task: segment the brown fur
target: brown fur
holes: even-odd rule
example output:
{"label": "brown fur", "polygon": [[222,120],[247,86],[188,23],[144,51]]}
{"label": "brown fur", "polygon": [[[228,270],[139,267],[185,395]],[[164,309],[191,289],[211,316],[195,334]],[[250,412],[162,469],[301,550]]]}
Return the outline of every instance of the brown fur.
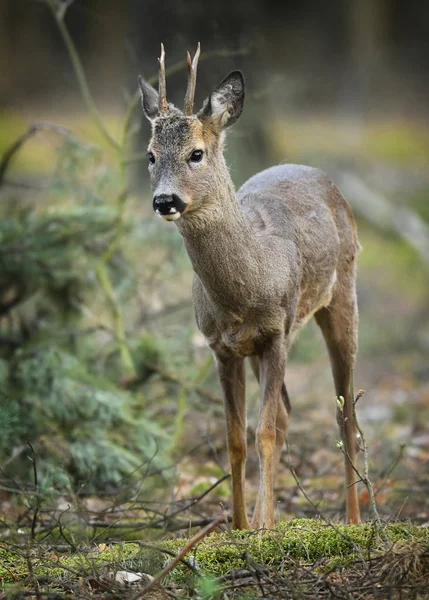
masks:
{"label": "brown fur", "polygon": [[[284,382],[287,352],[295,336],[314,314],[324,335],[330,356],[337,394],[345,398],[344,412],[337,416],[346,451],[347,522],[359,522],[359,511],[353,466],[356,450],[350,385],[357,344],[357,310],[355,288],[355,265],[358,246],[355,223],[350,208],[334,184],[321,172],[310,167],[283,165],[266,170],[249,179],[236,194],[223,156],[224,129],[238,118],[244,96],[237,73],[233,73],[214,91],[198,115],[185,118],[176,108],[167,116],[153,118],[153,133],[149,148],[157,160],[151,169],[151,180],[154,193],[177,194],[186,204],[186,209],[176,222],[195,270],[193,296],[197,323],[214,354],[225,399],[228,448],[232,471],[233,499],[233,528],[247,528],[248,524],[244,490],[244,476],[247,451],[246,432],[244,358],[248,356],[261,388],[261,404],[256,443],[260,461],[260,489],[252,523],[254,527],[272,528],[274,524],[273,489],[276,473],[286,436],[290,405]],[[204,158],[198,165],[188,161],[194,149],[204,150]],[[145,109],[149,119],[152,112]],[[142,85],[142,94],[148,93]]]}

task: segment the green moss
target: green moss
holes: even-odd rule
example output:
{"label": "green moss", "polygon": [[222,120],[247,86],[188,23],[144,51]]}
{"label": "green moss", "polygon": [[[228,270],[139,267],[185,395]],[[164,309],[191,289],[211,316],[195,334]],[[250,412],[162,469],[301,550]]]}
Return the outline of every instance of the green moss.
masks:
{"label": "green moss", "polygon": [[[374,552],[382,549],[380,538],[371,524],[355,525],[338,525],[334,528],[322,521],[306,519],[296,519],[279,524],[273,531],[268,531],[261,535],[254,531],[235,531],[231,533],[212,534],[190,552],[188,556],[193,556],[202,571],[209,574],[222,575],[235,568],[244,568],[248,557],[254,562],[269,566],[280,567],[285,556],[300,560],[311,562],[325,558],[333,559],[342,564],[346,561],[356,560],[361,552],[365,556],[369,551]],[[400,540],[416,539],[429,546],[429,532],[425,529],[407,524],[392,524],[386,526],[386,532],[392,544]],[[173,550],[173,545],[169,541],[164,544]],[[178,549],[177,540],[174,540],[174,548]],[[181,547],[187,540],[182,540]]]}
{"label": "green moss", "polygon": [[29,575],[29,561],[31,562],[33,573],[38,576],[48,575],[52,580],[76,578],[80,575],[92,572],[101,572],[109,568],[122,565],[128,560],[139,553],[140,549],[138,545],[129,543],[111,546],[99,545],[96,550],[86,551],[85,548],[73,554],[58,554],[41,546],[16,551],[0,547],[0,578],[5,582],[14,583],[22,580]]}
{"label": "green moss", "polygon": [[[325,558],[329,567],[348,564],[360,557],[384,551],[379,535],[371,524],[353,525],[335,525],[335,528],[319,520],[303,519],[280,523],[274,530],[261,534],[257,531],[239,531],[215,533],[208,536],[187,554],[186,559],[193,557],[199,568],[199,575],[212,577],[226,574],[233,569],[246,567],[249,561],[280,569],[286,557],[310,564]],[[72,579],[91,573],[101,574],[116,568],[155,574],[170,557],[159,552],[142,548],[137,544],[125,542],[111,546],[101,544],[94,550],[82,550],[71,555],[58,555],[39,546],[34,547],[30,553],[33,571],[37,575],[48,575],[53,580]],[[386,524],[385,531],[392,545],[416,543],[429,550],[429,529],[405,523]],[[0,548],[0,577],[6,584],[21,581],[28,575],[28,564],[24,551],[18,552]],[[188,542],[185,537],[160,542],[159,546],[176,553]],[[180,565],[168,577],[180,582],[194,575]]]}
{"label": "green moss", "polygon": [[28,567],[26,561],[19,553],[0,547],[0,581],[5,582],[13,582],[20,581],[28,575]]}

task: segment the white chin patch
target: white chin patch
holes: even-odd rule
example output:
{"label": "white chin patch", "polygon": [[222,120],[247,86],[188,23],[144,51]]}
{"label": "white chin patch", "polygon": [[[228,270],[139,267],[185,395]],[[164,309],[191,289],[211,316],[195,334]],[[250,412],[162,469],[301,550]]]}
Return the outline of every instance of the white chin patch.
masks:
{"label": "white chin patch", "polygon": [[170,209],[170,213],[166,214],[162,214],[157,208],[155,211],[157,215],[165,220],[170,221],[174,221],[180,218],[181,214],[175,207],[171,207]]}
{"label": "white chin patch", "polygon": [[179,212],[175,212],[177,213],[173,213],[164,215],[159,215],[162,216],[165,220],[170,221],[174,221],[180,218],[181,217],[181,213]]}

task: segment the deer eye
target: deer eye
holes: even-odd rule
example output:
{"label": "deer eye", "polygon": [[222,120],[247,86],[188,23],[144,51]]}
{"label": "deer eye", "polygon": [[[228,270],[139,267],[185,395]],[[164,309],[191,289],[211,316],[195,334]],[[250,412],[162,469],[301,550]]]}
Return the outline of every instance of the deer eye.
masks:
{"label": "deer eye", "polygon": [[202,159],[204,152],[201,150],[196,150],[194,151],[193,151],[190,157],[190,161],[193,162],[200,162]]}
{"label": "deer eye", "polygon": [[155,162],[155,157],[153,153],[152,152],[148,152],[148,159],[150,164],[154,164]]}

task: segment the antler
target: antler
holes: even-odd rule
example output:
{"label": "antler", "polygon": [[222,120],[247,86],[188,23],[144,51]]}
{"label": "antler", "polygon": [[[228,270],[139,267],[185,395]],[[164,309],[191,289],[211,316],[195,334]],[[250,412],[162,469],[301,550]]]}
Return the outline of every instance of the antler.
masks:
{"label": "antler", "polygon": [[166,88],[165,65],[165,53],[163,44],[161,42],[161,56],[158,60],[159,64],[159,80],[158,84],[159,100],[159,115],[166,115],[168,111],[168,105],[166,95]]}
{"label": "antler", "polygon": [[188,84],[184,104],[184,115],[191,116],[193,112],[193,108],[195,92],[198,61],[200,53],[200,44],[198,41],[197,50],[191,63],[191,57],[189,52],[187,52],[188,80]]}

